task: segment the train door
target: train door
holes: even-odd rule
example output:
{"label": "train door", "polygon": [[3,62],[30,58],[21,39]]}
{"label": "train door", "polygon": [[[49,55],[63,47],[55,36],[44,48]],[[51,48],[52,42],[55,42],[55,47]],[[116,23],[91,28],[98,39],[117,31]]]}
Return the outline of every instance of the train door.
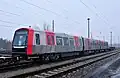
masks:
{"label": "train door", "polygon": [[40,33],[39,32],[35,32],[35,45],[38,46],[40,45]]}
{"label": "train door", "polygon": [[46,32],[46,51],[47,53],[45,57],[49,58],[49,60],[54,60],[59,58],[59,55],[56,55],[55,52],[56,52],[55,47],[55,34],[52,32]]}
{"label": "train door", "polygon": [[88,49],[90,53],[91,49],[91,43],[90,45],[91,41],[92,40],[88,39]]}
{"label": "train door", "polygon": [[79,48],[80,45],[79,38],[78,36],[74,36],[75,46],[75,50],[77,51],[81,51],[79,50],[80,46]]}
{"label": "train door", "polygon": [[51,32],[46,32],[46,44],[49,45],[55,45],[55,34]]}
{"label": "train door", "polygon": [[38,53],[36,54],[41,53],[40,44],[40,32],[36,32],[35,30],[34,34],[34,38],[33,49],[33,54],[35,54]]}
{"label": "train door", "polygon": [[83,51],[83,45],[84,47],[83,42],[84,42],[82,37],[80,37],[79,40],[80,51]]}
{"label": "train door", "polygon": [[81,37],[82,45],[83,43],[82,50],[83,52],[85,49],[85,44],[84,39],[85,38]]}

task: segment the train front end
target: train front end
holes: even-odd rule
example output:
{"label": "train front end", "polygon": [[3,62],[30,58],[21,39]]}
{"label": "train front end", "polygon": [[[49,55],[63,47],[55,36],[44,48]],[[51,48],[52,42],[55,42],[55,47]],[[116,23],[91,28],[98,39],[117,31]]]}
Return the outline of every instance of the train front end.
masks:
{"label": "train front end", "polygon": [[33,33],[34,33],[33,29],[29,28],[21,28],[17,30],[16,30],[13,38],[12,47],[12,56],[15,57],[27,57],[31,55],[32,55],[32,51],[33,39]]}

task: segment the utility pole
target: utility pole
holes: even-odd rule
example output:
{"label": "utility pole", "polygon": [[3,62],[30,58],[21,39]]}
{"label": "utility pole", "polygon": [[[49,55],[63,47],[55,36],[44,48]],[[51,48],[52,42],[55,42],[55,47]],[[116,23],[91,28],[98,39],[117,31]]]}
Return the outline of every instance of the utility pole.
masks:
{"label": "utility pole", "polygon": [[98,39],[102,40],[102,36],[101,33],[102,35],[101,31],[99,36],[101,37]]}
{"label": "utility pole", "polygon": [[[90,27],[89,25],[90,21],[89,23],[90,18],[86,19],[88,20],[88,39],[90,38]],[[88,47],[90,50],[90,45],[89,47],[90,41],[88,40]]]}
{"label": "utility pole", "polygon": [[49,26],[47,24],[47,31],[49,31]]}
{"label": "utility pole", "polygon": [[110,42],[111,44],[111,48],[112,46],[112,32],[110,32],[111,36]]}
{"label": "utility pole", "polygon": [[54,33],[54,20],[52,20],[52,30]]}
{"label": "utility pole", "polygon": [[91,33],[91,40],[92,38],[92,31]]}
{"label": "utility pole", "polygon": [[43,24],[44,32],[46,29],[46,23]]}
{"label": "utility pole", "polygon": [[119,35],[118,37],[118,49],[119,47]]}
{"label": "utility pole", "polygon": [[88,20],[88,38],[90,38],[90,27],[89,22],[90,24],[89,20],[90,22],[90,18],[86,19]]}
{"label": "utility pole", "polygon": [[103,36],[103,41],[105,41],[105,36]]}

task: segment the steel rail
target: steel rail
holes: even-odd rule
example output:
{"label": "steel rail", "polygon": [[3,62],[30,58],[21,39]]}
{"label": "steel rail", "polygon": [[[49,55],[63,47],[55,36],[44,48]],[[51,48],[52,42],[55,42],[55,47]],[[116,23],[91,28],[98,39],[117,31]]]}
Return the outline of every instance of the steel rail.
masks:
{"label": "steel rail", "polygon": [[[20,69],[15,71],[4,73],[0,73],[0,76],[3,77],[22,77],[29,76],[42,73],[56,69],[61,68],[67,66],[67,68],[70,68],[68,66],[70,66],[74,64],[75,66],[79,64],[82,66],[87,65],[87,64],[95,62],[111,56],[119,53],[119,50],[116,50],[112,51],[104,53],[97,54],[95,55],[87,56],[79,58],[72,59],[64,61],[58,62],[57,63],[55,62],[53,63],[40,65],[31,67],[24,69]],[[56,74],[53,74],[49,77],[57,75],[57,72]],[[90,60],[89,61],[89,62],[86,61]],[[96,59],[97,58],[99,59]],[[90,61],[91,60],[93,61]],[[82,64],[84,65],[81,65]],[[45,76],[46,78],[46,75]]]}

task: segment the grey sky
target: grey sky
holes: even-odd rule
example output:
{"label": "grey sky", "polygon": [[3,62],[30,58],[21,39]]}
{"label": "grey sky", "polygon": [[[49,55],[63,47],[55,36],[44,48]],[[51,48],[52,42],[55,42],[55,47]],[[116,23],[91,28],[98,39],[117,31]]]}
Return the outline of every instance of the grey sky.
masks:
{"label": "grey sky", "polygon": [[[62,32],[74,35],[77,35],[87,37],[87,18],[89,17],[91,18],[90,22],[91,30],[93,38],[98,39],[102,39],[103,41],[103,36],[105,36],[105,40],[109,41],[110,37],[110,31],[113,31],[113,36],[114,36],[113,40],[114,44],[116,42],[117,44],[118,40],[120,25],[119,19],[120,9],[120,1],[118,0],[83,0],[81,1],[85,3],[85,5],[79,0],[0,0],[0,37],[6,38],[12,40],[12,37],[15,29],[20,27],[22,26],[39,24],[40,25],[40,29],[43,30],[43,25],[44,23],[51,24],[51,22],[54,18],[55,22],[55,32]],[[31,5],[23,1],[26,1],[35,5]],[[11,27],[6,27],[9,26]],[[101,31],[101,35],[100,33]]]}

